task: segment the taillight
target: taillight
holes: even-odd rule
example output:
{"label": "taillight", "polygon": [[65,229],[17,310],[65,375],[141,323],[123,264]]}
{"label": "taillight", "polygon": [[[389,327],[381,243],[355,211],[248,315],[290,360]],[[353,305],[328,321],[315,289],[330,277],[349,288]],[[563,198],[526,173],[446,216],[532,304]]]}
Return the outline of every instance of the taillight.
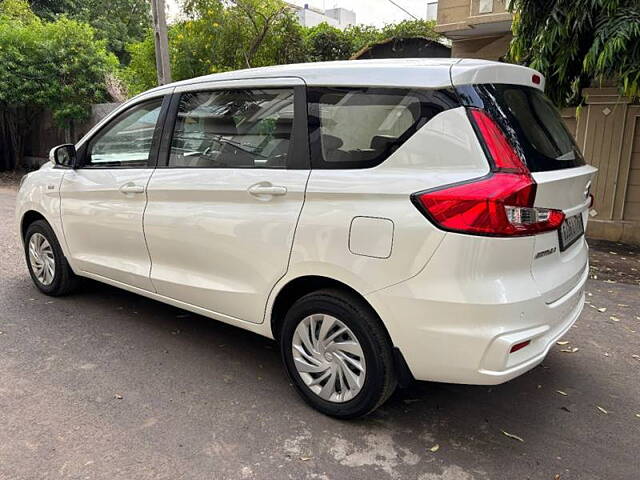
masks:
{"label": "taillight", "polygon": [[559,210],[534,207],[536,185],[527,168],[493,119],[482,110],[472,109],[470,113],[479,134],[490,155],[492,164],[492,173],[488,176],[472,181],[417,193],[412,196],[413,201],[424,214],[435,224],[445,230],[471,234],[497,236],[518,236],[531,235],[557,229],[564,220],[564,213]]}

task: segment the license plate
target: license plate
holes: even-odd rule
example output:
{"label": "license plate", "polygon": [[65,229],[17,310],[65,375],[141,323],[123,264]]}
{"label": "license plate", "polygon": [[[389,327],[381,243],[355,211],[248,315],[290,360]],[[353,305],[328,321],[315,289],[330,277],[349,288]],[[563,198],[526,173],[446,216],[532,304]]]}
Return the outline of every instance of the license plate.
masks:
{"label": "license plate", "polygon": [[579,239],[584,233],[584,228],[582,214],[577,215],[566,218],[562,224],[559,231],[559,239],[560,251],[564,251]]}

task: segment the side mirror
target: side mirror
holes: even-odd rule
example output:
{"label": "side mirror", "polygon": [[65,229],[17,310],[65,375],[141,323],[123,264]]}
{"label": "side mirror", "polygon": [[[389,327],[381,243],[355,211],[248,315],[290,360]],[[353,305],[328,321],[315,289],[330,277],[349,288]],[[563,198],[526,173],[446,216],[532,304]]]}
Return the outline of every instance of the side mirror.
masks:
{"label": "side mirror", "polygon": [[58,165],[66,167],[75,168],[77,164],[76,160],[77,156],[76,152],[75,145],[71,144],[64,144],[55,147],[50,150],[49,157],[50,161]]}

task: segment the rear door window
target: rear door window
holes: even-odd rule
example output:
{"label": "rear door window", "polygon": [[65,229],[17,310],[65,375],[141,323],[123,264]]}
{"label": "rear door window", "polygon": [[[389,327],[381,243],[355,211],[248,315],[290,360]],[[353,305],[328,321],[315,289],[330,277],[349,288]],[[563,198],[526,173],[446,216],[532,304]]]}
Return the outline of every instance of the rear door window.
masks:
{"label": "rear door window", "polygon": [[294,117],[294,91],[290,88],[279,88],[275,89],[246,89],[187,92],[181,95],[174,132],[172,137],[169,163],[169,167],[218,168],[285,168],[291,145]]}

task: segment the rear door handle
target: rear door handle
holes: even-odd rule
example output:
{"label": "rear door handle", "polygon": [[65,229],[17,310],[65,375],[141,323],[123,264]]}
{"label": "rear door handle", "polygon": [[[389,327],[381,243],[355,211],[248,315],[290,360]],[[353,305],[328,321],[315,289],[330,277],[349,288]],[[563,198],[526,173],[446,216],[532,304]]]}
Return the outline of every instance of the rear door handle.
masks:
{"label": "rear door handle", "polygon": [[265,185],[257,184],[259,185],[254,185],[249,188],[248,191],[251,195],[257,196],[264,195],[280,196],[285,195],[287,191],[286,187],[282,186],[275,186]]}
{"label": "rear door handle", "polygon": [[130,182],[121,186],[119,190],[124,194],[143,193],[144,193],[145,189],[144,186],[136,185],[131,182]]}

